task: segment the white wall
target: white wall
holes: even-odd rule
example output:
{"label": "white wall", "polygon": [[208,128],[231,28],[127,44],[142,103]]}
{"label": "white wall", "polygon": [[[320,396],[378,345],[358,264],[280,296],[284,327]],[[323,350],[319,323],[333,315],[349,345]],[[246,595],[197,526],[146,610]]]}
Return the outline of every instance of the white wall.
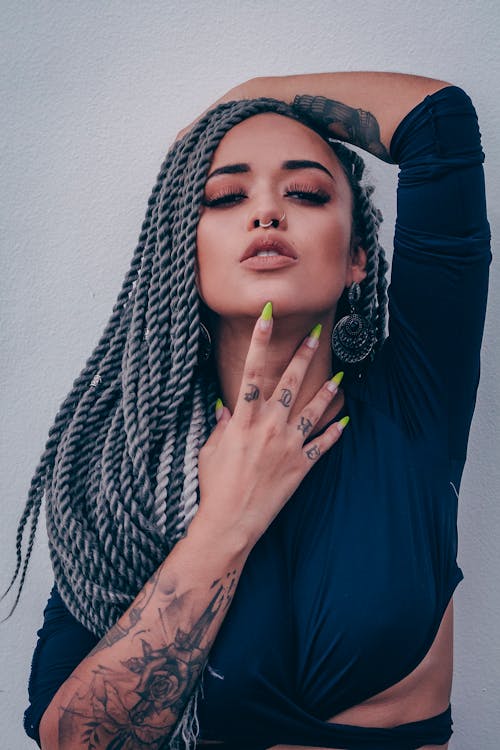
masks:
{"label": "white wall", "polygon": [[[2,118],[1,242],[2,468],[1,475],[2,521],[0,525],[1,589],[6,584],[13,561],[13,542],[18,517],[55,413],[106,324],[134,248],[150,191],[166,149],[178,131],[228,88],[253,76],[350,69],[375,69],[417,73],[452,81],[469,91],[478,110],[485,148],[490,220],[494,237],[499,224],[500,158],[500,57],[497,44],[500,7],[496,0],[342,2],[335,0],[280,0],[226,1],[120,0],[68,2],[61,0],[2,0],[1,102]],[[452,750],[497,750],[499,735],[500,633],[499,544],[500,455],[498,450],[499,396],[499,333],[493,322],[500,317],[499,273],[494,264],[483,354],[483,370],[460,501],[460,561],[466,576],[456,595],[456,665],[453,695],[455,729]],[[52,576],[43,532],[41,528],[23,596],[15,615],[1,627],[0,705],[2,748],[21,750],[32,746],[21,730],[30,658]],[[369,160],[378,185],[378,202],[386,217],[384,243],[391,246],[396,168]]]}

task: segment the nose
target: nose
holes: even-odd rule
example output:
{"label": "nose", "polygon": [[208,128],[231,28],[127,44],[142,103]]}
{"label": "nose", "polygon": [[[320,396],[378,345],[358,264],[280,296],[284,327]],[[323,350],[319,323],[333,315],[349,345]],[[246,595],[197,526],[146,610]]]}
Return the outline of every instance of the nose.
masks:
{"label": "nose", "polygon": [[253,212],[249,220],[249,228],[271,228],[269,227],[278,228],[281,224],[282,228],[286,220],[286,216],[285,212],[280,210],[277,207],[272,209],[262,210]]}

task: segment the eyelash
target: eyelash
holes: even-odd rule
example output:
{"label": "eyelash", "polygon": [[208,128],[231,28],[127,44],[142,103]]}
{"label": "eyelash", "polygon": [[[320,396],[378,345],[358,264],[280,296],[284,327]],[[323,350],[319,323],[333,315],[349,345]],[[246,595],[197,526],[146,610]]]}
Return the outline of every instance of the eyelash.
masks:
{"label": "eyelash", "polygon": [[[320,188],[311,188],[311,187],[292,183],[285,193],[285,196],[294,196],[299,199],[315,205],[323,205],[330,200],[330,196],[327,192]],[[220,191],[220,192],[210,199],[206,198],[203,199],[203,205],[211,208],[231,206],[236,204],[239,200],[247,197],[246,193],[240,189],[234,189],[229,187]]]}

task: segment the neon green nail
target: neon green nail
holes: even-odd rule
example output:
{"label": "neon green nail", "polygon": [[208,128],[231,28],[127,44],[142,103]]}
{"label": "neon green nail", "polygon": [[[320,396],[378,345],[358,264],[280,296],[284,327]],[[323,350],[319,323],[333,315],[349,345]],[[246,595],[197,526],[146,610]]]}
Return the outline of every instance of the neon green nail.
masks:
{"label": "neon green nail", "polygon": [[318,341],[320,336],[322,328],[322,324],[318,323],[312,330],[309,337],[316,338]]}
{"label": "neon green nail", "polygon": [[264,331],[268,330],[271,326],[272,314],[272,302],[267,302],[264,307],[261,314],[259,321],[259,325],[260,329]]}
{"label": "neon green nail", "polygon": [[261,318],[265,321],[267,321],[271,320],[272,316],[272,302],[267,302],[265,305],[261,314]]}
{"label": "neon green nail", "polygon": [[337,386],[339,386],[344,376],[344,371],[339,371],[336,375],[332,377],[331,382],[333,382],[337,384]]}
{"label": "neon green nail", "polygon": [[223,403],[221,399],[222,398],[218,398],[215,405],[215,413],[217,418],[221,415],[223,408]]}
{"label": "neon green nail", "polygon": [[344,371],[341,371],[331,378],[327,384],[327,389],[332,393],[336,393],[344,375]]}
{"label": "neon green nail", "polygon": [[350,416],[345,416],[337,423],[338,425],[339,431],[340,429],[341,433],[348,424],[350,420]]}
{"label": "neon green nail", "polygon": [[317,347],[322,328],[322,324],[317,324],[312,330],[309,335],[308,340],[307,338],[306,344],[308,347],[313,349]]}

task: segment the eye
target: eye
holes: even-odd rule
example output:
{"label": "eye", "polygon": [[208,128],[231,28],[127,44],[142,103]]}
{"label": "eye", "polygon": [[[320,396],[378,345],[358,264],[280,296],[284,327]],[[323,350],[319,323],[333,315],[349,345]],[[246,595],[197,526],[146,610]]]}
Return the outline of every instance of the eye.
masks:
{"label": "eye", "polygon": [[207,207],[221,207],[234,205],[238,203],[243,199],[247,197],[245,192],[240,189],[226,188],[217,193],[209,198],[205,196],[202,201],[202,204]]}
{"label": "eye", "polygon": [[292,184],[285,193],[286,196],[291,196],[303,201],[304,201],[318,205],[322,205],[330,201],[330,196],[326,191],[321,188],[304,185]]}

